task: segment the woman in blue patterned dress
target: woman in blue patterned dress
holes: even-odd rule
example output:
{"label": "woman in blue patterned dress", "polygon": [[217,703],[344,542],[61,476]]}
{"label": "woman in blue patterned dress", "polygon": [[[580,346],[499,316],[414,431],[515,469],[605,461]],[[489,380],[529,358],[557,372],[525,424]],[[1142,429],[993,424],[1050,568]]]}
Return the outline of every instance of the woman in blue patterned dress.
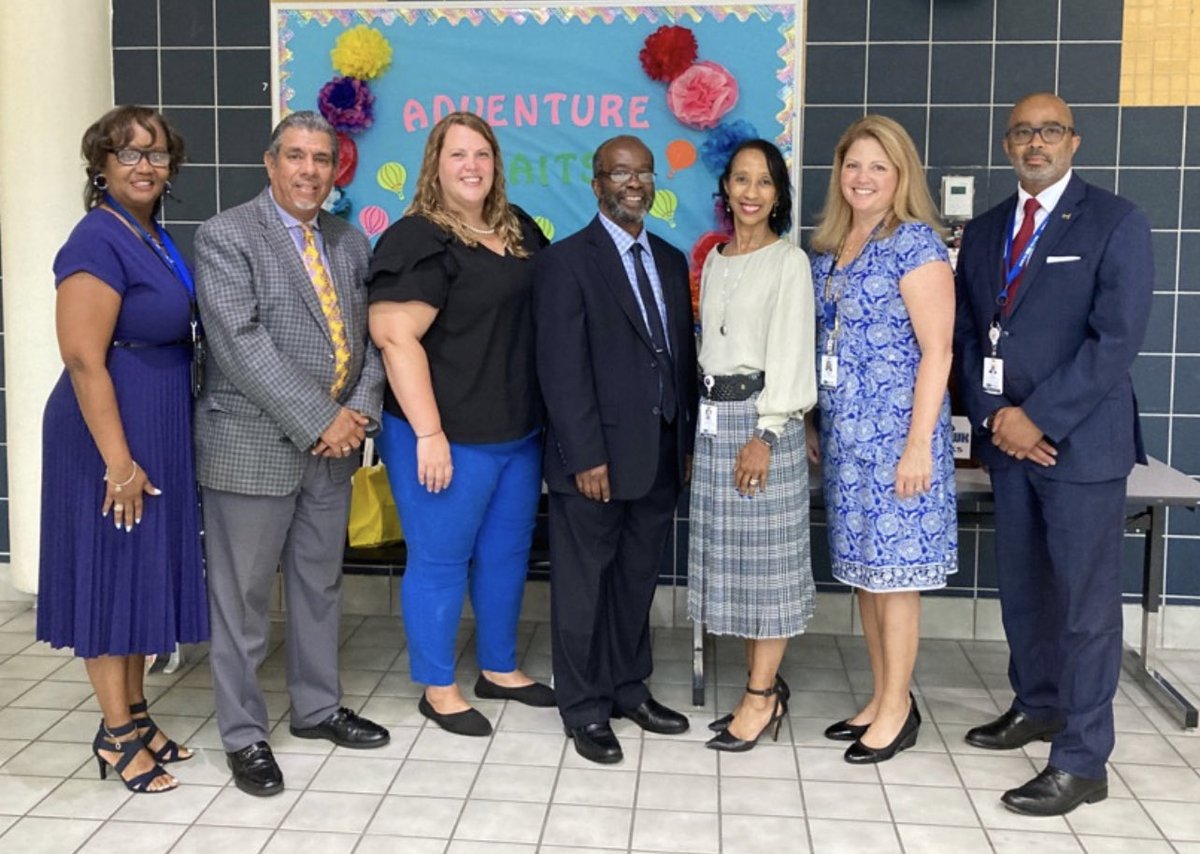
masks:
{"label": "woman in blue patterned dress", "polygon": [[947,575],[956,571],[957,536],[953,454],[947,389],[955,306],[953,277],[919,159],[911,138],[896,121],[870,114],[852,124],[837,145],[826,205],[812,242],[818,325],[820,444],[810,441],[810,456],[821,461],[833,575],[856,590],[873,677],[873,697],[857,714],[826,729],[828,739],[853,742],[844,755],[848,763],[881,762],[915,743],[921,719],[909,686],[918,648],[920,591],[944,587]]}

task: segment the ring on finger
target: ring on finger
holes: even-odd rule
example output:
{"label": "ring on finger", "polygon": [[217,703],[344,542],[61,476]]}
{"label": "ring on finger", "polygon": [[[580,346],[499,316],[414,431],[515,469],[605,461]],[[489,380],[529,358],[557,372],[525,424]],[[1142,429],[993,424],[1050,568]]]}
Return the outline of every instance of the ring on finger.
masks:
{"label": "ring on finger", "polygon": [[121,503],[115,503],[112,508],[116,511],[123,511],[125,506]]}

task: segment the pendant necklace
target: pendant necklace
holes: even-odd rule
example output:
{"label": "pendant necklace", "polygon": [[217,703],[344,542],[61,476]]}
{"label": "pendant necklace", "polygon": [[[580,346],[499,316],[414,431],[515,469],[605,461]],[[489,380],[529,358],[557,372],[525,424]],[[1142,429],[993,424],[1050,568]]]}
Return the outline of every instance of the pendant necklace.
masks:
{"label": "pendant necklace", "polygon": [[[722,279],[722,304],[719,331],[722,336],[727,336],[727,325],[726,321],[729,304],[732,297],[740,285],[746,269],[747,263],[743,262],[731,288],[729,284],[729,271],[731,258],[727,260]],[[748,253],[740,253],[737,257],[741,257]]]}

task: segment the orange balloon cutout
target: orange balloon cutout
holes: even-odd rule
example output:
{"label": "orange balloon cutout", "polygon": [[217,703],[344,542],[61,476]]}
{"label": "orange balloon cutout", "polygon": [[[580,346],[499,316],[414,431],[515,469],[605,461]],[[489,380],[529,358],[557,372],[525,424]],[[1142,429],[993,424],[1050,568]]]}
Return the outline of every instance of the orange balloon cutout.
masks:
{"label": "orange balloon cutout", "polygon": [[676,139],[667,144],[666,155],[669,167],[668,178],[674,178],[676,173],[692,166],[697,158],[697,151],[692,143],[683,139]]}

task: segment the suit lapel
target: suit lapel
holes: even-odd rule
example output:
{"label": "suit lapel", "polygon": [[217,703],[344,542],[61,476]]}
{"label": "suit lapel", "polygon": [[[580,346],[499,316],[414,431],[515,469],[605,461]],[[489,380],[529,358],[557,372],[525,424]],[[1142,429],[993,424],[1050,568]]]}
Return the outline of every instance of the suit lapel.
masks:
{"label": "suit lapel", "polygon": [[1086,193],[1086,185],[1077,176],[1073,175],[1055,208],[1048,213],[1048,220],[1031,257],[1028,265],[1023,274],[1009,314],[1016,312],[1027,294],[1038,282],[1038,276],[1045,264],[1046,258],[1068,232],[1081,214],[1079,207]]}
{"label": "suit lapel", "polygon": [[639,336],[649,348],[653,349],[645,321],[634,295],[622,260],[611,237],[597,218],[592,222],[589,238],[592,245],[593,259],[597,267],[600,278],[613,294],[614,298],[628,318]]}
{"label": "suit lapel", "polygon": [[989,291],[988,296],[991,304],[995,306],[995,301],[1003,288],[1006,274],[1004,255],[1004,251],[1018,197],[1014,194],[1005,204],[1001,215],[996,217],[991,224],[986,240],[987,253],[986,268],[990,273],[986,280]]}
{"label": "suit lapel", "polygon": [[[260,213],[266,242],[276,256],[282,260],[289,273],[289,279],[299,290],[302,300],[318,322],[326,337],[332,343],[326,319],[314,287],[294,242],[278,215],[268,188],[260,197]],[[331,255],[327,246],[326,255]]]}

